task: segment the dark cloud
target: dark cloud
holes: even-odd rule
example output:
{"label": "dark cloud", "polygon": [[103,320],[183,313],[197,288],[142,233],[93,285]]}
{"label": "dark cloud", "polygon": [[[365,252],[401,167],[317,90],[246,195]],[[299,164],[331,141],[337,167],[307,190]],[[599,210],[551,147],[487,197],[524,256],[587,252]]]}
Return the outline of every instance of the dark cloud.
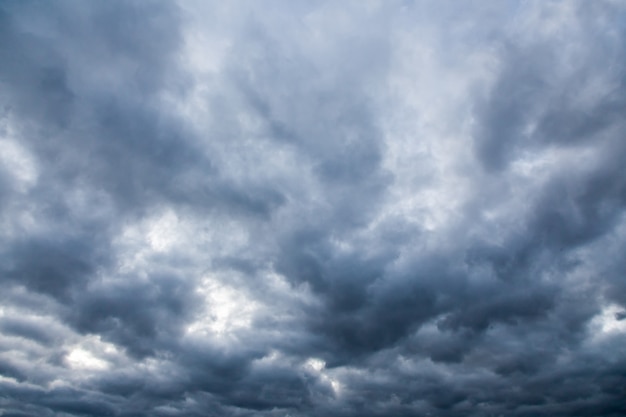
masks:
{"label": "dark cloud", "polygon": [[4,416],[462,416],[624,416],[626,275],[626,181],[624,177],[626,10],[619,1],[487,2],[463,6],[451,2],[235,3],[116,1],[103,3],[6,1],[0,5],[0,305],[0,413]]}

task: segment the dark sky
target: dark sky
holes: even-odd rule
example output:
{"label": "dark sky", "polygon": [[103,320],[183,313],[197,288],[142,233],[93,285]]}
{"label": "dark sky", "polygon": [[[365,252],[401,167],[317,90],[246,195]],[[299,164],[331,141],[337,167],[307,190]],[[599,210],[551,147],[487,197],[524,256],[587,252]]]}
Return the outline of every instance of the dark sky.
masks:
{"label": "dark sky", "polygon": [[0,1],[0,413],[1,417],[98,416],[143,417],[193,416],[338,417],[399,416],[520,416],[605,417],[626,415],[626,2],[622,0],[344,1]]}

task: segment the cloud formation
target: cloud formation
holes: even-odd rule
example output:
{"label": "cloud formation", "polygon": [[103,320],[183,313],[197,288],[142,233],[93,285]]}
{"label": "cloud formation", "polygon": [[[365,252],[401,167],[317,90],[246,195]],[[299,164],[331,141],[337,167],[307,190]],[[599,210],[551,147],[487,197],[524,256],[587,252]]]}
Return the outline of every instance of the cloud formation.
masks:
{"label": "cloud formation", "polygon": [[626,414],[626,178],[623,174],[626,148],[626,5],[620,1],[485,1],[466,4],[445,1],[289,2],[114,1],[93,3],[65,0],[52,3],[9,1],[0,4],[0,415],[5,416],[525,416],[618,416]]}

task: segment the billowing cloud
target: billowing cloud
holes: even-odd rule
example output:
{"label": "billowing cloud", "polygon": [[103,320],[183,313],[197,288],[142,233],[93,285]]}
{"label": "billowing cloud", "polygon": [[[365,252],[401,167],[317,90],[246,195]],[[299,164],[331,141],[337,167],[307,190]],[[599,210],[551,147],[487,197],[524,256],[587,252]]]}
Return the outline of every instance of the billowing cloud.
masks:
{"label": "billowing cloud", "polygon": [[420,1],[315,2],[287,1],[247,2],[66,1],[5,1],[0,7],[0,414],[4,416],[492,416],[617,416],[626,414],[626,260],[626,140],[626,5],[620,1],[484,1],[471,3]]}

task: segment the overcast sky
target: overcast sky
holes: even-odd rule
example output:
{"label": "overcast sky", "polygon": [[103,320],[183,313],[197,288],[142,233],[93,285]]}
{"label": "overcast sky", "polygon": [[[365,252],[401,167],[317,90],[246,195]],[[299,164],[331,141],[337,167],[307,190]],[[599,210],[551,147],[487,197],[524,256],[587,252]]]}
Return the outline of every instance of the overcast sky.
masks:
{"label": "overcast sky", "polygon": [[382,416],[626,416],[626,2],[622,0],[344,1],[5,1],[0,2],[0,415],[4,417],[97,416],[155,417],[178,416],[353,417]]}

